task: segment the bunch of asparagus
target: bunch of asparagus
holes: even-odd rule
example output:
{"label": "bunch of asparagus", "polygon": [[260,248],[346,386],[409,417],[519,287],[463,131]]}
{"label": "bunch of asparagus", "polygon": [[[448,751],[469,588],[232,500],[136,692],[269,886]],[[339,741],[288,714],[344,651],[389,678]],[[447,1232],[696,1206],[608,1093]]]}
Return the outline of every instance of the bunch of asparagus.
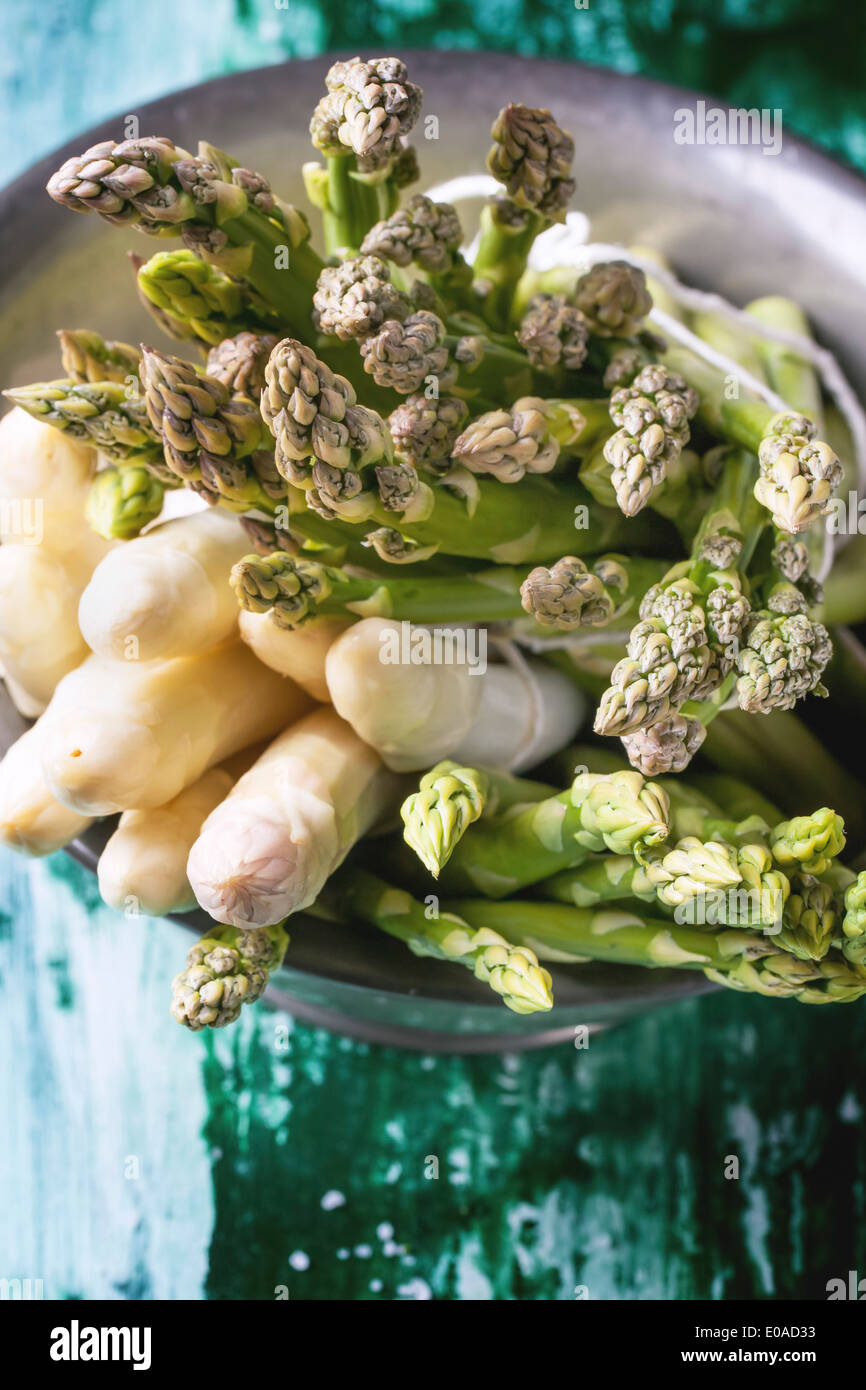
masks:
{"label": "bunch of asparagus", "polygon": [[[488,167],[502,190],[487,202],[471,264],[456,208],[406,190],[420,175],[410,138],[424,96],[396,57],[333,65],[309,128],[321,161],[303,166],[304,188],[321,221],[325,257],[313,248],[308,216],[276,195],[266,178],[203,141],[194,155],[162,137],[103,142],[66,162],[47,184],[55,202],[178,246],[130,259],[138,293],[159,329],[199,359],[106,339],[92,329],[59,332],[62,378],[5,392],[15,407],[0,430],[3,496],[44,500],[46,531],[39,546],[1,547],[0,652],[10,693],[27,716],[42,716],[0,766],[2,838],[36,854],[59,848],[95,816],[122,813],[99,867],[108,902],[155,914],[203,905],[222,926],[197,946],[176,985],[174,1014],[192,1028],[226,1023],[259,994],[286,947],[285,918],[348,893],[357,914],[424,952],[467,964],[518,1012],[551,1007],[550,979],[537,956],[703,967],[724,984],[805,998],[854,998],[862,972],[860,882],[837,864],[845,840],[835,811],[793,820],[732,781],[671,781],[699,752],[734,770],[748,738],[731,709],[795,721],[790,757],[809,735],[790,712],[807,694],[824,694],[833,607],[812,576],[821,522],[831,508],[849,445],[808,364],[764,339],[737,340],[724,322],[693,314],[689,327],[711,347],[733,355],[787,404],[782,412],[730,384],[705,358],[662,340],[648,317],[663,292],[627,259],[540,273],[529,266],[534,240],[564,218],[573,192],[574,141],[547,110],[511,103],[495,118]],[[620,739],[627,763],[597,742],[566,791],[518,776],[570,745],[590,695],[599,737]],[[675,915],[706,892],[747,890],[763,899],[745,922],[685,923]],[[778,297],[749,306],[756,324],[805,331],[802,314]],[[401,803],[413,859],[370,831],[395,816]],[[167,493],[185,488],[208,510],[161,522]],[[423,872],[440,875],[448,897],[436,918],[425,913]],[[838,776],[849,824],[860,807]],[[376,876],[379,862],[400,866],[396,883]],[[426,774],[407,802],[406,775]],[[27,615],[40,608],[39,640]]]}

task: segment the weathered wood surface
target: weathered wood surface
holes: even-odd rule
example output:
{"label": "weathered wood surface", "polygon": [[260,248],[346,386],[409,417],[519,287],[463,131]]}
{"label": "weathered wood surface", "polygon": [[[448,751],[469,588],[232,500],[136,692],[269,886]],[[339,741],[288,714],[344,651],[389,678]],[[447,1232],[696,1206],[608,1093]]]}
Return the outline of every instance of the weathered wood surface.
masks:
{"label": "weathered wood surface", "polygon": [[[38,866],[1,855],[0,1112],[4,1118],[0,1168],[0,1274],[43,1279],[46,1298],[269,1298],[284,1284],[293,1298],[571,1299],[582,1286],[592,1298],[821,1297],[828,1279],[866,1268],[866,1074],[866,1009],[814,1008],[725,994],[675,1006],[575,1048],[499,1058],[426,1057],[349,1042],[259,1009],[236,1029],[212,1038],[187,1035],[166,1014],[170,979],[189,940],[180,926],[127,920],[100,905],[92,877],[63,857]],[[739,1159],[739,1179],[724,1176],[731,1155]]]}
{"label": "weathered wood surface", "polygon": [[[50,1298],[269,1298],[284,1284],[293,1298],[571,1299],[583,1287],[592,1299],[822,1297],[828,1279],[866,1270],[865,1008],[817,1009],[728,995],[694,1001],[634,1022],[578,1051],[473,1059],[418,1057],[338,1039],[262,1011],[217,1038],[190,1037],[167,1017],[167,988],[189,939],[178,926],[128,922],[99,905],[93,879],[67,860],[30,864],[0,854],[0,1277],[41,1278]],[[866,165],[856,44],[845,41],[858,7],[788,3],[789,28],[775,30],[762,5],[722,3],[672,34],[649,6],[609,2],[580,11],[566,3],[386,0],[373,7],[311,1],[191,0],[89,0],[46,6],[6,5],[0,72],[0,178],[11,177],[48,150],[103,117],[204,77],[332,47],[483,46],[578,57],[714,90],[740,104],[783,106],[789,123]],[[727,1155],[739,1157],[740,1178],[724,1178]]]}

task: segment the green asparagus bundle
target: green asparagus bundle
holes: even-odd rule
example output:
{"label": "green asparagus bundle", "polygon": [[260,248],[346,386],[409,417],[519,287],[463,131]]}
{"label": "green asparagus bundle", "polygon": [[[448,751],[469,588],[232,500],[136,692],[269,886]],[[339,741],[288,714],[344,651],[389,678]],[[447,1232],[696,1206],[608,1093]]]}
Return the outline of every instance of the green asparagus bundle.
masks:
{"label": "green asparagus bundle", "polygon": [[[305,504],[328,519],[335,517],[354,523],[376,523],[367,540],[384,558],[405,559],[419,546],[425,558],[436,551],[508,564],[544,560],[574,549],[594,554],[616,546],[618,537],[628,535],[637,546],[650,544],[653,527],[629,528],[607,510],[596,506],[577,488],[562,489],[545,478],[525,478],[519,497],[513,489],[452,475],[427,482],[414,467],[395,458],[393,441],[383,418],[358,402],[353,386],[298,340],[286,339],[276,345],[265,370],[266,384],[261,403],[262,414],[275,439],[275,466],[293,489],[305,494]],[[407,556],[401,540],[409,542]]]}

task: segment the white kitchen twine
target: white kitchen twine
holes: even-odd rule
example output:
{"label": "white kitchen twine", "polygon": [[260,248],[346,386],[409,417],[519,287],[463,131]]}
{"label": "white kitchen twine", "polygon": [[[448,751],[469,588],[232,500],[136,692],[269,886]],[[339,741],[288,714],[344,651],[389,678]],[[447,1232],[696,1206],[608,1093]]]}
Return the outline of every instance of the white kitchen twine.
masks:
{"label": "white kitchen twine", "polygon": [[[833,353],[804,335],[763,325],[720,295],[685,285],[668,269],[617,244],[588,242],[589,222],[583,213],[568,211],[565,222],[547,229],[536,238],[529,255],[530,268],[542,271],[565,265],[584,270],[601,261],[621,259],[641,268],[687,309],[713,312],[753,338],[776,342],[791,349],[815,368],[828,394],[834,399],[851,433],[860,492],[866,491],[866,414]],[[736,377],[744,386],[778,412],[789,408],[785,401],[738,362],[709,345],[671,315],[655,307],[649,317],[665,335],[681,343],[725,375]],[[472,198],[485,198],[501,192],[501,185],[489,174],[476,173],[460,176],[430,188],[427,195],[435,200],[455,202]],[[817,577],[825,579],[832,565],[834,550],[849,542],[850,535],[832,535],[825,527],[823,560]],[[465,250],[466,259],[474,260],[480,233]]]}

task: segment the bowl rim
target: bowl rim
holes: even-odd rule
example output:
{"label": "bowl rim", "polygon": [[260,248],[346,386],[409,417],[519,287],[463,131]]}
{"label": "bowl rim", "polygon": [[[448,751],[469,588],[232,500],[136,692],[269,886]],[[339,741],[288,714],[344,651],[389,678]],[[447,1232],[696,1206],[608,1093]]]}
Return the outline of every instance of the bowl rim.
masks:
{"label": "bowl rim", "polygon": [[[624,73],[586,62],[479,50],[423,48],[400,50],[411,72],[413,60],[441,63],[442,67],[473,67],[480,62],[495,64],[505,86],[509,79],[509,69],[532,76],[536,85],[554,94],[562,82],[580,80],[586,88],[628,90],[631,99],[664,97],[683,105],[704,98],[727,112],[732,104],[710,94],[640,74]],[[46,154],[0,188],[0,222],[12,225],[13,235],[5,264],[7,285],[14,280],[18,266],[32,254],[32,244],[24,234],[15,235],[15,223],[21,221],[23,233],[35,198],[46,198],[45,184],[62,162],[112,134],[123,118],[122,114],[105,118]],[[207,79],[139,104],[136,113],[143,127],[157,130],[177,119],[178,107],[207,89],[215,94],[224,93],[230,105],[232,93],[279,81],[280,76],[302,67],[324,73],[333,61],[353,56],[354,49],[335,49],[310,57],[296,58]],[[804,173],[860,200],[866,195],[866,175],[842,157],[830,154],[807,137],[785,130],[785,151],[794,151]],[[511,1047],[540,1046],[562,1037],[554,1022],[550,1029],[537,1033],[481,1036],[476,1047],[470,1034],[447,1041],[447,1035],[437,1034],[438,1045],[460,1050],[502,1050]],[[325,1017],[327,1010],[306,1006],[295,1010],[310,1019],[355,1035],[405,1046],[421,1031],[382,1024],[353,1026],[342,1016]],[[467,977],[464,990],[457,991],[473,1008],[482,1005],[498,1011],[503,1007],[482,985]],[[66,850],[83,866],[95,873],[97,856],[91,845],[76,840]],[[695,972],[692,990],[684,988],[679,998],[718,989]],[[171,919],[194,931],[200,927],[188,914],[173,914]],[[301,963],[295,969],[324,980],[335,978]],[[635,1002],[650,1003],[653,990],[649,982],[645,998],[635,989]],[[761,158],[759,147],[743,147],[746,158]],[[437,1045],[432,1034],[424,1034],[427,1048]],[[57,208],[57,227],[66,213]],[[441,999],[443,994],[431,989],[430,998]],[[276,994],[286,999],[277,979]],[[554,966],[554,981],[561,972]]]}

